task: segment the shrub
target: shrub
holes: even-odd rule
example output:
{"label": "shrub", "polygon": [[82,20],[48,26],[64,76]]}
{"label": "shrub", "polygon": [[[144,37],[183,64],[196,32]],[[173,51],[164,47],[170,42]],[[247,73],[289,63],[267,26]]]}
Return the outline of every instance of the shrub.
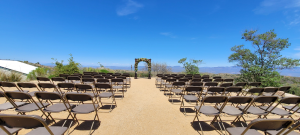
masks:
{"label": "shrub", "polygon": [[185,69],[186,73],[189,74],[199,74],[199,67],[198,69],[199,64],[203,63],[202,62],[202,60],[198,60],[190,59],[190,60],[188,63],[187,60],[186,62],[187,58],[183,58],[179,60],[178,63],[182,64]]}
{"label": "shrub", "polygon": [[36,77],[48,77],[49,75],[50,69],[49,68],[45,68],[39,67],[29,73],[27,76],[27,79],[30,80],[36,80]]}
{"label": "shrub", "polygon": [[56,66],[54,68],[53,75],[55,76],[59,76],[59,74],[68,74],[70,75],[75,73],[79,73],[80,71],[79,69],[80,63],[76,63],[73,59],[72,54],[70,54],[69,63],[67,65],[63,65],[63,61],[59,62],[55,59],[51,58],[54,60],[55,60],[55,64]]}
{"label": "shrub", "polygon": [[299,96],[300,96],[300,79],[299,77],[295,77],[283,76],[281,80],[281,84],[284,86],[291,86],[291,90],[290,88],[289,93]]}
{"label": "shrub", "polygon": [[240,74],[239,80],[243,82],[262,82],[262,87],[268,86],[272,86],[277,87],[280,85],[280,81],[281,77],[277,71],[284,69],[289,69],[300,65],[300,59],[295,59],[284,57],[280,54],[284,49],[292,45],[288,41],[288,37],[287,39],[277,38],[277,34],[272,30],[269,31],[262,34],[257,34],[257,30],[246,30],[242,35],[242,39],[252,42],[254,49],[244,48],[244,45],[238,45],[231,48],[232,54],[228,58],[229,62],[233,62],[237,64],[235,65],[243,68],[240,70],[241,76]]}
{"label": "shrub", "polygon": [[289,93],[299,96],[300,96],[300,85],[292,85],[289,91]]}
{"label": "shrub", "polygon": [[21,76],[23,75],[14,71],[9,72],[11,73],[6,73],[2,71],[0,71],[0,81],[13,82],[20,82],[21,81],[23,77]]}
{"label": "shrub", "polygon": [[109,73],[109,71],[105,69],[101,69],[100,72],[103,73]]}
{"label": "shrub", "polygon": [[[151,68],[153,69],[150,69],[154,72],[152,73],[161,74],[171,73],[172,72],[172,68],[171,67],[166,64],[168,63],[157,63],[153,62]],[[146,62],[145,64],[145,68],[147,66]]]}
{"label": "shrub", "polygon": [[54,75],[49,75],[48,78],[51,79],[53,77],[57,77]]}

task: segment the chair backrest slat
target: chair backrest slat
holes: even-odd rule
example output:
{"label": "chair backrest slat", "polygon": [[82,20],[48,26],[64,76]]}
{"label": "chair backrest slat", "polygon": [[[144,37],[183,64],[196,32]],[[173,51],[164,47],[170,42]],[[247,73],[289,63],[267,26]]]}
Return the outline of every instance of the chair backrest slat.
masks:
{"label": "chair backrest slat", "polygon": [[65,97],[67,100],[78,101],[88,101],[92,100],[92,97],[90,95],[82,93],[67,93],[66,92]]}

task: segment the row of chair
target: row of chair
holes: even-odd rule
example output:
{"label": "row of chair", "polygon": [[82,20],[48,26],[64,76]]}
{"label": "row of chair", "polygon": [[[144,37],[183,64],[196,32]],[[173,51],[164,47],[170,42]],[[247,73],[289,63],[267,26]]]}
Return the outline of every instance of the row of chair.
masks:
{"label": "row of chair", "polygon": [[[295,111],[291,109],[289,110],[285,110],[278,108],[278,104],[294,104],[293,107],[297,107],[300,102],[300,97],[288,97],[284,98],[274,106],[271,105],[277,101],[278,97],[274,96],[267,96],[252,98],[254,97],[239,97],[241,96],[236,97],[218,96],[208,96],[204,98],[199,106],[195,106],[196,114],[193,123],[199,122],[198,123],[203,135],[203,132],[199,116],[202,114],[209,116],[214,116],[213,120],[211,121],[211,125],[216,122],[219,126],[219,129],[226,134],[226,129],[229,134],[234,134],[238,135],[245,134],[261,134],[254,129],[260,130],[266,133],[272,134],[273,133],[278,134],[285,133],[283,134],[291,133],[295,133],[293,128],[285,132],[288,128],[292,126],[295,121],[291,117],[297,110]],[[223,113],[233,116],[237,117],[231,123],[235,123],[242,120],[246,123],[246,119],[242,116],[249,113],[260,116],[254,120],[250,123],[245,125],[240,125],[243,127],[233,127],[225,128],[220,116],[222,112]],[[261,119],[261,115],[263,118],[267,118],[267,115],[271,113],[281,116],[281,119]],[[257,103],[261,103],[263,105],[257,105]],[[293,126],[300,126],[298,124]],[[252,126],[256,125],[256,128]],[[288,118],[283,118],[286,116]],[[251,129],[248,128],[255,128]]]}
{"label": "row of chair", "polygon": [[66,82],[70,82],[74,83],[85,84],[101,82],[106,82],[107,80],[112,83],[112,79],[114,80],[119,79],[123,79],[123,82],[125,86],[131,87],[131,79],[124,76],[115,76],[117,77],[112,76],[108,77],[104,77],[90,78],[81,78],[77,76],[70,76],[66,79],[65,79],[61,77],[54,77],[50,79],[46,77],[38,77],[36,78],[40,84],[40,82],[47,82],[55,84],[55,83],[60,82],[58,83]]}
{"label": "row of chair", "polygon": [[173,78],[164,77],[156,79],[155,85],[156,84],[168,82],[171,83],[169,82],[181,81],[190,82],[188,83],[193,82],[214,82],[221,83],[232,82],[235,80],[231,79],[209,79],[193,78]]}
{"label": "row of chair", "polygon": [[[87,89],[96,88],[96,85],[101,84],[107,84],[111,85],[114,90],[119,90],[123,91],[122,94],[123,98],[124,96],[124,91],[127,91],[127,87],[126,84],[123,79],[119,79],[115,78],[117,79],[110,79],[112,80],[104,79],[97,79],[96,83],[94,80],[90,80],[89,83],[80,84],[74,83],[59,83],[55,84],[51,83],[38,83],[37,85],[34,83],[21,83],[5,82],[1,82],[0,84],[0,88],[5,92],[6,90],[4,89],[9,88],[13,88],[18,89],[13,91],[21,92],[25,92],[31,95],[32,96],[34,96],[34,93],[37,92],[45,91],[45,89],[53,89],[53,92],[56,92],[61,94],[65,93],[61,90],[66,88],[67,92],[72,92],[72,90],[77,90],[86,91],[86,89],[76,88],[79,87],[82,85],[87,87]],[[30,91],[29,91],[24,89],[35,89]]]}
{"label": "row of chair", "polygon": [[[36,102],[31,95],[26,92],[14,91],[10,91],[0,92],[0,97],[6,98],[9,103],[0,104],[0,111],[15,108],[15,111],[19,114],[25,115],[28,112],[39,110],[42,112],[43,116],[46,116],[46,118],[55,122],[55,120],[50,113],[58,113],[64,111],[68,111],[69,113],[67,119],[71,116],[73,120],[79,124],[78,120],[76,117],[77,114],[87,114],[95,111],[95,118],[99,119],[98,112],[100,108],[104,106],[101,100],[103,98],[111,98],[112,100],[110,104],[110,113],[114,107],[112,106],[117,106],[115,98],[115,94],[113,86],[109,84],[94,84],[94,88],[90,85],[84,84],[60,83],[59,82],[57,86],[53,84],[49,83],[39,83],[38,85],[43,91],[35,92],[34,95],[37,99]],[[51,127],[47,128],[44,124],[44,128],[41,129],[39,128],[30,132],[30,134],[36,133],[43,134],[47,133],[47,130],[51,134],[63,134],[68,129],[64,127]],[[6,133],[8,131],[12,134],[20,130],[18,128],[14,130],[8,127],[15,127],[11,125],[7,125],[6,127],[1,129]],[[62,89],[75,89],[77,92],[69,92],[65,93],[60,90]],[[51,88],[56,90],[53,93],[45,91],[46,87],[47,89]],[[92,93],[81,93],[78,91],[86,91],[91,89]],[[21,119],[22,117],[15,116]],[[39,116],[32,116],[36,118]],[[42,123],[42,121],[38,121]],[[29,125],[33,123],[29,123]],[[0,129],[0,135],[1,131]]]}
{"label": "row of chair", "polygon": [[[222,87],[237,86],[243,87],[244,92],[247,93],[248,93],[249,88],[254,87],[261,87],[262,82],[249,82],[251,83],[243,82],[237,82],[237,83],[233,85],[233,79],[229,79],[226,81],[219,82],[214,80],[212,83],[211,80],[207,80],[201,79],[203,80],[198,79],[194,79],[190,80],[186,79],[161,79],[160,82],[157,82],[154,84],[159,85],[161,86],[159,87],[168,87],[168,88],[172,87],[173,83],[179,85],[181,84],[176,82],[185,82],[185,87],[190,85],[193,86],[203,86],[207,87],[216,86]],[[291,87],[289,86],[282,86],[277,89],[275,88],[270,88],[267,90],[269,94],[269,96],[272,95],[278,91],[281,91],[281,93],[279,96],[283,97],[285,94],[285,93],[289,92],[289,91]],[[256,90],[253,90],[249,92],[252,93]],[[261,92],[255,92],[258,93],[263,93]],[[230,82],[232,83],[227,83]],[[273,94],[270,94],[271,93]]]}
{"label": "row of chair", "polygon": [[156,80],[157,79],[158,80],[162,78],[177,79],[179,79],[186,78],[190,80],[193,79],[213,79],[211,80],[216,79],[222,79],[222,77],[216,77],[210,78],[206,76],[199,77],[193,76],[173,76],[167,75],[169,76],[157,76]]}
{"label": "row of chair", "polygon": [[90,72],[84,72],[83,74],[79,73],[75,73],[71,75],[65,74],[59,74],[59,77],[62,77],[67,78],[69,76],[80,76],[78,77],[90,76],[94,77],[95,76],[123,76],[130,77],[130,74],[128,73],[122,73],[124,74],[118,73],[104,73]]}
{"label": "row of chair", "polygon": [[[200,82],[196,83],[191,83],[188,85],[184,82],[175,82],[171,83],[163,83],[163,90],[169,92],[169,100],[173,102],[173,95],[179,95],[180,103],[180,109],[182,108],[186,116],[186,107],[192,107],[195,109],[196,113],[193,123],[195,123],[196,118],[199,121],[199,114],[211,115],[215,116],[211,123],[217,122],[221,131],[226,129],[222,123],[220,114],[223,113],[237,117],[232,122],[237,122],[241,119],[245,120],[243,116],[245,114],[251,114],[258,115],[258,118],[266,118],[269,113],[280,115],[282,119],[284,116],[292,118],[292,115],[296,112],[300,112],[298,106],[300,102],[300,97],[289,97],[281,98],[285,96],[283,95],[280,96],[282,97],[274,96],[278,90],[285,90],[291,87],[270,87],[260,88],[261,83],[250,83],[249,87],[245,87],[247,83],[238,83],[237,82],[238,86],[232,86],[232,83],[224,83],[231,86],[227,86],[219,87],[223,85],[222,84],[218,86],[218,83],[204,83]],[[253,123],[249,123],[248,127],[242,128],[226,128],[227,132],[231,134],[244,134],[251,127]],[[284,104],[294,104],[291,106],[283,106],[284,110],[277,107]],[[191,103],[192,101],[196,105],[189,106],[185,106],[185,102]],[[275,129],[279,129],[277,125],[277,128],[273,128],[273,132],[270,128],[268,131],[277,133],[280,131],[274,131]],[[231,96],[230,93],[236,93],[237,96]],[[279,100],[281,99],[275,106],[271,106]],[[294,119],[288,119],[293,123],[294,123]],[[250,130],[254,134],[259,132]],[[249,92],[251,95],[250,97],[246,96]],[[268,119],[263,122],[270,121],[275,122]],[[202,131],[201,124],[199,122],[199,126]],[[292,132],[292,130],[287,130],[288,133]],[[257,129],[264,130],[262,127]],[[208,104],[214,104],[212,105],[205,106]],[[253,94],[258,93],[257,96]],[[202,104],[198,105],[200,101]],[[221,96],[217,96],[218,93]],[[211,96],[207,96],[210,94]],[[204,107],[204,103],[206,104]],[[281,132],[283,132],[286,128]]]}
{"label": "row of chair", "polygon": [[[158,74],[155,76],[159,77],[168,76],[190,76],[199,77],[197,78],[201,77],[201,75],[199,74]],[[208,75],[202,75],[203,78],[204,77],[211,77]],[[219,77],[221,76],[216,76]]]}

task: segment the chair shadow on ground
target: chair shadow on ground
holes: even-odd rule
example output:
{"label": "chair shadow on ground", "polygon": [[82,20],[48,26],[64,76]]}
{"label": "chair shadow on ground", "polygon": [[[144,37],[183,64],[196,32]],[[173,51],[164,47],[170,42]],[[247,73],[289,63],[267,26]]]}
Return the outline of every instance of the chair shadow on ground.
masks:
{"label": "chair shadow on ground", "polygon": [[236,127],[247,127],[248,124],[242,121],[237,121],[239,122],[235,122],[232,124]]}
{"label": "chair shadow on ground", "polygon": [[[64,127],[69,127],[67,128],[71,127],[70,128],[77,125],[78,124],[74,121],[72,120],[74,119],[67,119],[69,120],[65,119],[63,119],[57,122],[56,120],[56,124],[55,122],[53,125],[50,126],[57,126],[62,127],[64,123]],[[70,134],[75,130],[73,129],[72,131],[69,129],[70,130],[69,133]],[[69,124],[73,123],[72,124],[72,125]]]}
{"label": "chair shadow on ground", "polygon": [[104,105],[99,108],[102,109],[98,111],[102,113],[104,112],[102,111],[107,111],[108,114],[111,108],[112,110],[113,111],[116,107],[116,105],[111,105],[113,106],[109,105]]}
{"label": "chair shadow on ground", "polygon": [[173,95],[168,92],[164,93],[165,97],[166,96]]}
{"label": "chair shadow on ground", "polygon": [[[196,130],[199,134],[203,134],[200,132],[202,132],[200,126],[199,127],[199,122],[200,122],[203,132],[208,131],[215,131],[221,135],[222,135],[222,132],[220,130],[219,124],[217,123],[216,122],[210,125],[210,122],[200,121],[193,121],[195,122],[191,122],[191,124],[195,131]],[[230,124],[223,122],[223,124],[225,128],[232,127],[231,125],[230,127]],[[222,125],[221,125],[223,130],[223,134],[224,133],[224,129]]]}
{"label": "chair shadow on ground", "polygon": [[[75,130],[90,130],[93,122],[94,122],[94,125],[93,125],[91,134],[93,134],[94,131],[100,127],[101,124],[102,123],[97,120],[83,120],[85,121],[79,120],[79,123],[80,121],[79,125],[74,121],[72,119],[68,119],[67,122],[66,119],[62,119],[64,120],[61,120],[50,126],[60,126],[60,127],[65,123],[64,127],[69,127],[69,126],[71,127],[70,128],[74,126],[76,127],[74,129],[69,131],[69,135],[70,134]],[[72,125],[70,126],[71,122],[72,122]],[[66,121],[66,123],[64,122]]]}
{"label": "chair shadow on ground", "polygon": [[121,95],[114,95],[115,99],[119,99],[117,100],[124,98],[126,96],[124,94],[124,97]]}
{"label": "chair shadow on ground", "polygon": [[164,88],[163,85],[159,84],[155,84],[156,86],[156,88]]}
{"label": "chair shadow on ground", "polygon": [[[53,126],[62,126],[64,123],[64,127],[69,127],[69,126],[72,127],[77,124],[74,120],[73,122],[73,119],[67,119],[69,120],[65,119],[63,119],[59,121],[55,121],[57,122],[52,125]],[[72,121],[72,125],[70,126],[70,125]]]}
{"label": "chair shadow on ground", "polygon": [[[180,108],[180,112],[184,114],[186,112],[186,114],[187,116],[195,116],[196,112],[193,108],[187,108],[185,107],[185,109],[184,108]],[[189,113],[190,115],[188,115]],[[184,110],[186,110],[184,111]]]}
{"label": "chair shadow on ground", "polygon": [[178,99],[168,99],[169,102],[174,104],[176,103],[180,103],[182,102]]}
{"label": "chair shadow on ground", "polygon": [[157,85],[156,88],[160,88],[158,89],[163,88],[164,88],[164,87]]}
{"label": "chair shadow on ground", "polygon": [[94,122],[94,124],[92,128],[92,130],[95,130],[99,128],[101,123],[102,122],[100,122],[97,120],[86,120],[82,122],[76,127],[74,128],[77,130],[90,130],[93,122]]}

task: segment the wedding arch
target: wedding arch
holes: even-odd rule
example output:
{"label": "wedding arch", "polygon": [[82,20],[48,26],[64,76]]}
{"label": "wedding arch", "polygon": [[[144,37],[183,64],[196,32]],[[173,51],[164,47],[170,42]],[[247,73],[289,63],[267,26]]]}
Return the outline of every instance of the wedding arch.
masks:
{"label": "wedding arch", "polygon": [[148,79],[151,79],[151,59],[143,58],[136,58],[135,61],[135,66],[134,64],[135,72],[135,79],[137,79],[138,64],[139,62],[143,61],[147,63],[148,67],[148,72],[149,74]]}

